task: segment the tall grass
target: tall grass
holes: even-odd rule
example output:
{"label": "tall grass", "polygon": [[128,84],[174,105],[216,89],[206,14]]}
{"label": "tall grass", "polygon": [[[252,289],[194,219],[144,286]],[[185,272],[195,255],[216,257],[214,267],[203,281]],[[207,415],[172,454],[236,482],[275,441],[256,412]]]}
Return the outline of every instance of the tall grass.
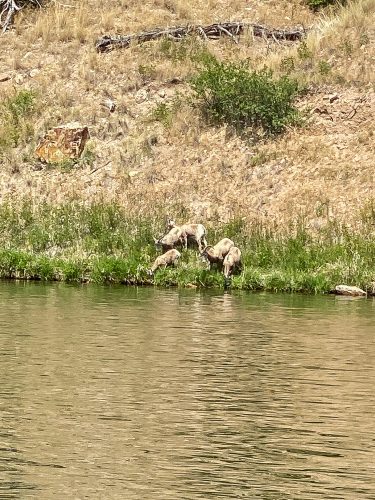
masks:
{"label": "tall grass", "polygon": [[233,239],[243,252],[243,271],[228,283],[219,270],[209,270],[194,248],[183,251],[179,267],[157,271],[151,280],[146,271],[159,253],[153,243],[153,236],[163,233],[163,218],[128,218],[121,207],[111,204],[98,204],[90,206],[74,203],[57,206],[42,205],[35,207],[27,201],[18,206],[0,205],[0,277],[5,278],[51,280],[74,282],[141,284],[154,284],[163,286],[214,287],[223,288],[229,286],[239,289],[318,293],[327,292],[340,283],[360,286],[370,292],[374,292],[375,272],[375,243],[365,231],[361,234],[348,233],[344,227],[333,224],[313,237],[302,225],[281,233],[272,232],[258,225],[249,227],[240,219],[226,224],[208,226],[208,241],[213,243],[225,236]]}

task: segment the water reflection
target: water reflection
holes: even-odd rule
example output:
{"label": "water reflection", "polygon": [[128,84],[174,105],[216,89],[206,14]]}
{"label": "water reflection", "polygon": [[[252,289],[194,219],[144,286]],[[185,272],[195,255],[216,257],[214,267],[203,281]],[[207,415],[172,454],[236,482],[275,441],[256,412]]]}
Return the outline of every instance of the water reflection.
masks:
{"label": "water reflection", "polygon": [[0,498],[136,498],[165,499],[188,498],[334,499],[375,498],[374,403],[374,301],[339,301],[332,297],[279,296],[275,295],[143,289],[0,283],[0,335]]}

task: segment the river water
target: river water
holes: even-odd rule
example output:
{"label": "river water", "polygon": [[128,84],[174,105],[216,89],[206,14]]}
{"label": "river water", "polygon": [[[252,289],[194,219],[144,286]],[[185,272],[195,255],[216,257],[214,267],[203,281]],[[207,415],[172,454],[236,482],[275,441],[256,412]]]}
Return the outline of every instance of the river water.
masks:
{"label": "river water", "polygon": [[331,297],[162,290],[141,288],[52,285],[1,282],[0,287],[0,499],[174,499],[375,499],[375,303],[372,299],[346,300]]}

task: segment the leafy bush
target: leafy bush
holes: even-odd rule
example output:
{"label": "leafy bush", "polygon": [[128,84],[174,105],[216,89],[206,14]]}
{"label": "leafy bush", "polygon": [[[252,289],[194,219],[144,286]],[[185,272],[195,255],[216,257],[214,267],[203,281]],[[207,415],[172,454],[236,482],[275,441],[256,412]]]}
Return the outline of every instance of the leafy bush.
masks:
{"label": "leafy bush", "polygon": [[293,106],[293,101],[299,91],[297,81],[285,76],[278,79],[274,78],[271,70],[265,69],[258,71],[249,71],[244,64],[222,63],[211,57],[203,61],[203,66],[199,74],[191,80],[191,86],[202,107],[203,112],[214,123],[227,123],[234,126],[238,130],[250,127],[257,129],[261,128],[267,133],[280,133],[287,124],[295,123],[298,117],[298,110]]}
{"label": "leafy bush", "polygon": [[325,7],[332,5],[338,5],[340,4],[345,6],[346,0],[306,0],[307,5],[313,10],[318,10]]}

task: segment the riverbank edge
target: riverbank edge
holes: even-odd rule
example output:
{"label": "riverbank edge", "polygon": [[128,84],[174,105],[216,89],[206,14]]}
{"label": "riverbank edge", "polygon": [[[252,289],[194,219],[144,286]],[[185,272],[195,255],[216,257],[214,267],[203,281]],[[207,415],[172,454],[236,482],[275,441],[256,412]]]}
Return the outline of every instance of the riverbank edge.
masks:
{"label": "riverbank edge", "polygon": [[[336,222],[330,221],[318,231],[312,231],[300,220],[282,230],[272,229],[260,223],[248,222],[241,218],[233,219],[225,223],[208,221],[206,237],[209,244],[215,244],[223,238],[230,238],[241,249],[242,271],[227,281],[219,268],[208,270],[196,247],[181,250],[181,258],[176,266],[158,270],[151,277],[149,271],[154,261],[163,251],[154,244],[155,235],[159,239],[165,232],[166,213],[158,211],[152,214],[140,214],[136,217],[130,216],[124,208],[116,204],[102,203],[88,206],[77,203],[66,203],[62,205],[36,204],[26,200],[17,204],[0,204],[0,278],[73,283],[122,284],[126,285],[192,288],[207,288],[278,292],[329,293],[341,284],[358,287],[370,294],[375,293],[375,234],[371,220],[363,222],[356,231]],[[177,213],[176,221],[186,220],[186,215]]]}
{"label": "riverbank edge", "polygon": [[54,258],[43,255],[33,255],[18,251],[0,250],[0,279],[4,281],[12,281],[78,284],[117,285],[147,287],[235,290],[243,290],[251,292],[296,293],[315,295],[320,294],[336,294],[335,285],[342,284],[360,286],[366,293],[368,297],[375,296],[375,283],[348,283],[344,280],[337,280],[314,271],[287,271],[279,269],[270,269],[266,270],[254,267],[245,267],[241,273],[233,276],[228,281],[219,270],[194,267],[186,264],[182,267],[159,269],[151,279],[148,275],[146,267],[140,264],[135,272],[125,259],[111,256],[105,257],[96,257],[90,261],[79,259]]}

